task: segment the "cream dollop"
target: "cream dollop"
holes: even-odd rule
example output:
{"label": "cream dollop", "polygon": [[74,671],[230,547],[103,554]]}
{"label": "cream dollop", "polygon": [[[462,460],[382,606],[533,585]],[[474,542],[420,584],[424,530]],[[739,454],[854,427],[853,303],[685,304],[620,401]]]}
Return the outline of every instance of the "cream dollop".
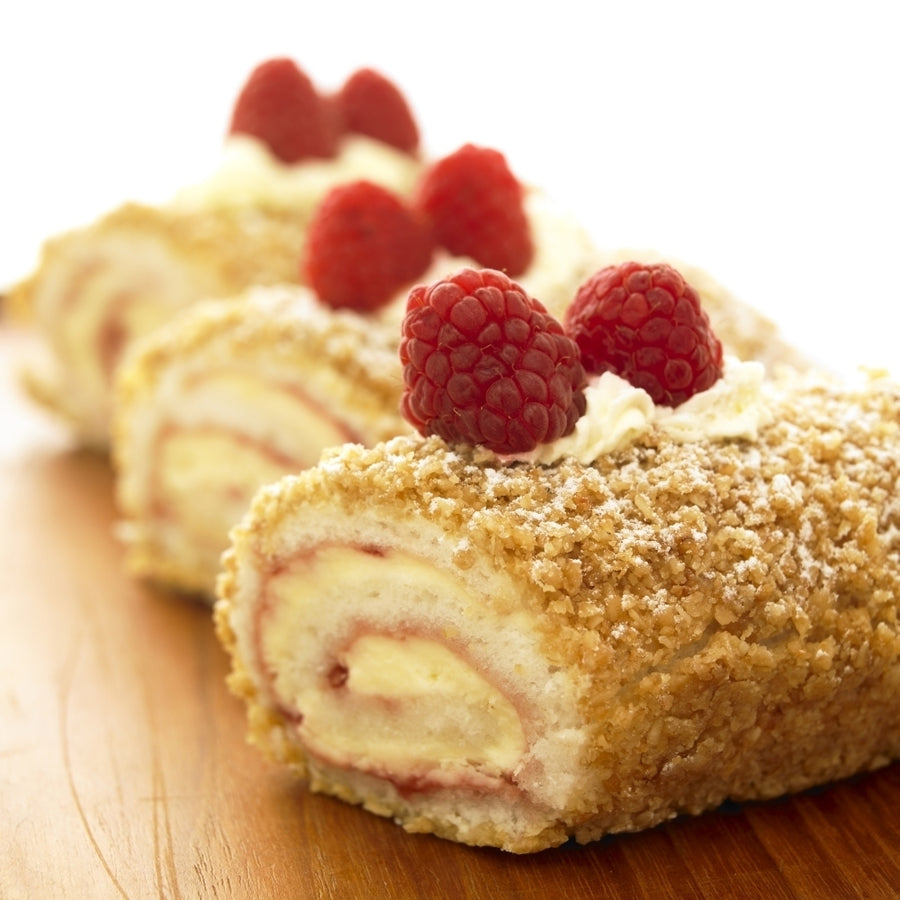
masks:
{"label": "cream dollop", "polygon": [[609,372],[593,378],[586,389],[586,410],[572,433],[553,442],[541,445],[530,453],[505,458],[550,464],[571,456],[587,466],[604,455],[628,446],[655,426],[674,441],[687,442],[705,439],[721,440],[733,438],[755,439],[761,426],[772,419],[763,391],[764,367],[761,363],[726,357],[721,378],[708,390],[698,393],[674,409],[655,405],[646,391]]}
{"label": "cream dollop", "polygon": [[326,159],[307,159],[295,164],[285,164],[272,155],[261,141],[247,135],[231,135],[226,141],[219,166],[209,177],[178,192],[173,201],[176,205],[209,209],[240,206],[267,206],[311,212],[326,191],[339,184],[364,178],[402,194],[408,194],[412,189],[422,165],[421,161],[382,142],[360,135],[349,135],[343,138],[337,156]]}
{"label": "cream dollop", "polygon": [[723,439],[740,438],[755,440],[761,426],[772,421],[772,415],[763,391],[765,369],[762,363],[755,361],[741,361],[735,358],[726,358],[722,378],[707,390],[696,394],[676,408],[656,407],[656,420],[657,426],[675,441],[686,442],[707,439]]}
{"label": "cream dollop", "polygon": [[612,373],[607,372],[591,380],[585,391],[586,410],[577,422],[573,432],[553,442],[540,445],[526,457],[531,461],[548,464],[566,457],[573,457],[586,464],[633,442],[649,429],[654,418],[655,406],[649,394],[642,389],[632,387],[627,381]]}

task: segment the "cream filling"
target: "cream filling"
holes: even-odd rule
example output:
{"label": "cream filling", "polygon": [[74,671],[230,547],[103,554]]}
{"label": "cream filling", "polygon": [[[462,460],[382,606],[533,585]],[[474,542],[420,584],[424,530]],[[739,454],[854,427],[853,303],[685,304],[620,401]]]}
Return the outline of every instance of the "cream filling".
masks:
{"label": "cream filling", "polygon": [[585,392],[587,408],[571,433],[552,442],[540,445],[531,452],[502,457],[551,464],[567,457],[574,457],[586,466],[605,455],[628,446],[655,426],[676,442],[737,439],[756,440],[760,428],[772,421],[772,413],[763,389],[765,371],[761,363],[726,357],[722,377],[709,389],[694,395],[675,409],[655,405],[648,393],[609,371],[592,378]]}
{"label": "cream filling", "polygon": [[[216,552],[212,564],[217,566],[217,554],[227,545],[228,529],[244,515],[255,492],[263,485],[315,463],[324,448],[347,440],[347,432],[296,394],[239,373],[219,373],[194,384],[171,412],[170,429],[164,432],[157,455],[157,498],[166,518],[176,521],[190,544]],[[293,446],[280,452],[274,431],[293,436]],[[257,423],[248,433],[245,418]]]}
{"label": "cream filling", "polygon": [[262,447],[249,443],[241,443],[226,433],[211,431],[172,432],[163,442],[159,455],[158,497],[167,518],[175,520],[182,534],[189,536],[189,544],[201,552],[204,548],[215,555],[210,562],[217,567],[218,553],[227,546],[229,528],[244,515],[255,492],[263,484],[273,482],[285,474],[285,463],[266,455]]}
{"label": "cream filling", "polygon": [[[499,688],[477,670],[475,663],[457,653],[438,637],[416,635],[403,615],[404,598],[414,598],[418,608],[436,609],[428,626],[451,635],[454,630],[446,621],[441,629],[441,614],[448,604],[465,610],[471,600],[457,580],[414,557],[393,551],[387,557],[343,547],[323,547],[300,567],[275,577],[270,584],[269,613],[262,621],[261,650],[263,667],[273,674],[273,688],[281,703],[300,714],[299,736],[312,752],[337,764],[402,778],[417,774],[439,779],[463,771],[496,777],[513,769],[527,748],[519,712]],[[373,599],[394,597],[397,585],[404,586],[395,604],[398,615],[393,623],[379,615],[377,630],[365,631],[365,622],[347,623],[348,610],[328,596],[338,583],[343,598],[355,597],[364,611]],[[347,636],[348,627],[357,628],[361,633]]]}
{"label": "cream filling", "polygon": [[[517,712],[503,694],[445,645],[433,639],[372,634],[359,637],[338,660],[348,670],[345,688],[351,699],[345,710],[319,692],[305,695],[304,718],[311,718],[318,731],[327,722],[331,745],[340,753],[371,761],[396,771],[407,770],[428,759],[437,765],[458,767],[474,761],[481,767],[500,771],[512,769],[524,750],[525,740]],[[347,711],[353,713],[353,728],[347,728]]]}

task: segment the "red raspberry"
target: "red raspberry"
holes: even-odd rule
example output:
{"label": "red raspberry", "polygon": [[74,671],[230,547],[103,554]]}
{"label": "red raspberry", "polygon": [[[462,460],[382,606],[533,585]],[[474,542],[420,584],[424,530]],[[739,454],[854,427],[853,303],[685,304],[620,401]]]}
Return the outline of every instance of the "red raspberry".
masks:
{"label": "red raspberry", "polygon": [[385,188],[366,181],[357,181],[338,186],[327,194],[315,212],[308,228],[302,274],[324,302],[334,307],[347,307],[362,311],[373,310],[387,302],[402,288],[419,278],[429,266],[433,250],[431,234],[427,226],[401,199]]}
{"label": "red raspberry", "polygon": [[336,154],[339,134],[339,118],[333,104],[321,97],[309,77],[289,58],[273,58],[262,63],[253,70],[238,96],[233,112],[229,132],[251,135],[263,141],[277,158],[286,163],[294,163],[309,157],[331,157]]}
{"label": "red raspberry", "polygon": [[579,344],[585,369],[592,374],[611,371],[648,392],[655,404],[676,407],[693,395],[710,387],[722,375],[722,345],[713,332],[697,293],[674,268],[665,263],[645,265],[635,261],[600,269],[580,287],[564,318],[566,332]]}
{"label": "red raspberry", "polygon": [[405,97],[391,81],[373,69],[365,68],[357,71],[346,81],[337,96],[337,103],[342,115],[344,128],[348,131],[368,136],[410,154],[415,154],[419,146],[419,130]]}
{"label": "red raspberry", "polygon": [[468,144],[434,163],[423,173],[414,202],[430,219],[438,243],[453,254],[472,258],[482,266],[501,270],[511,277],[516,277],[528,268],[534,253],[529,224],[524,207],[524,192],[521,184],[511,172],[503,155],[497,151]]}
{"label": "red raspberry", "polygon": [[576,344],[564,334],[561,324],[519,286],[500,271],[465,269],[430,286],[417,286],[410,292],[399,351],[406,384],[400,405],[405,418],[423,434],[435,434],[452,443],[480,444],[500,454],[524,453],[571,432],[585,408],[583,389],[586,380]]}

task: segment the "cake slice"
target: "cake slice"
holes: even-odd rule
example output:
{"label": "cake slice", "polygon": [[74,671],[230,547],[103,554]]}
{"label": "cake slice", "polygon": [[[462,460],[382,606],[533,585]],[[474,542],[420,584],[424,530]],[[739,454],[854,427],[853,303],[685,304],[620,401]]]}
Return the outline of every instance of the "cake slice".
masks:
{"label": "cake slice", "polygon": [[[232,658],[231,688],[247,703],[250,739],[272,759],[293,768],[311,787],[391,818],[408,830],[520,853],[652,826],[680,813],[699,814],[726,801],[771,798],[887,764],[900,755],[900,618],[900,386],[874,373],[856,384],[788,371],[768,378],[761,365],[728,356],[699,306],[668,271],[630,294],[649,297],[641,343],[689,366],[650,363],[630,381],[608,367],[599,373],[595,314],[620,323],[634,313],[606,305],[616,292],[593,280],[562,327],[536,312],[495,274],[465,274],[418,292],[403,327],[404,411],[422,435],[401,436],[368,449],[350,444],[326,452],[318,466],[263,488],[230,538],[215,612],[218,634]],[[451,318],[467,333],[512,320],[505,342],[483,342],[481,361],[495,363],[496,380],[473,387],[445,419],[444,393],[462,391],[458,351],[441,340],[428,347],[430,323]],[[548,379],[543,419],[525,403],[498,426],[491,413],[494,391],[533,385],[536,377]],[[453,371],[426,381],[447,358]],[[658,306],[660,283],[674,300]],[[539,354],[556,359],[548,371]]]}
{"label": "cake slice", "polygon": [[182,209],[127,204],[89,227],[57,237],[45,245],[40,266],[30,279],[15,287],[10,301],[45,340],[42,363],[24,373],[30,395],[69,421],[79,442],[99,449],[107,447],[112,409],[112,385],[122,354],[138,337],[149,333],[199,299],[233,295],[249,285],[296,281],[297,248],[302,241],[305,223],[287,211],[275,212],[249,208],[225,210],[207,214]]}

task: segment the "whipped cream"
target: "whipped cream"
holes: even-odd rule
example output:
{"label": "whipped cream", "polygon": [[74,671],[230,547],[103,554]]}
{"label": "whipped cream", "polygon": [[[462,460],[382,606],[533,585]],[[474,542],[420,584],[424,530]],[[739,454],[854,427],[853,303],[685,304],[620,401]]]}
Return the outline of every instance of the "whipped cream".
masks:
{"label": "whipped cream", "polygon": [[656,425],[676,442],[689,442],[704,439],[721,439],[742,438],[755,441],[760,427],[772,421],[773,417],[763,389],[766,367],[759,361],[741,361],[735,358],[726,358],[722,378],[707,390],[694,395],[676,408],[656,407]]}
{"label": "whipped cream", "polygon": [[421,168],[421,161],[382,142],[360,135],[349,135],[342,139],[338,153],[334,158],[306,159],[294,164],[286,164],[275,157],[262,142],[248,135],[230,135],[226,140],[220,165],[209,177],[178,192],[173,201],[176,205],[209,209],[240,206],[267,206],[312,212],[321,197],[335,185],[364,178],[402,194],[410,193]]}
{"label": "whipped cream", "polygon": [[586,409],[572,433],[553,442],[541,445],[529,453],[503,458],[551,464],[567,457],[573,457],[586,466],[604,455],[627,447],[655,426],[675,442],[687,442],[705,439],[721,440],[734,438],[755,439],[761,426],[771,421],[772,415],[763,392],[764,367],[761,363],[725,357],[722,377],[709,389],[695,395],[674,409],[656,405],[646,391],[609,372],[593,377],[585,391]]}

